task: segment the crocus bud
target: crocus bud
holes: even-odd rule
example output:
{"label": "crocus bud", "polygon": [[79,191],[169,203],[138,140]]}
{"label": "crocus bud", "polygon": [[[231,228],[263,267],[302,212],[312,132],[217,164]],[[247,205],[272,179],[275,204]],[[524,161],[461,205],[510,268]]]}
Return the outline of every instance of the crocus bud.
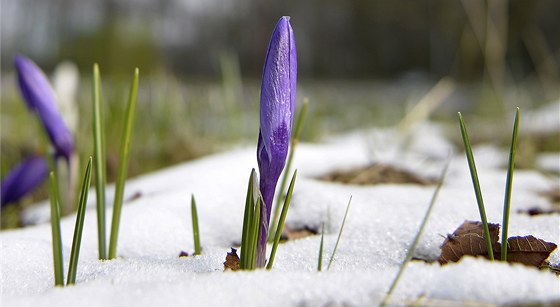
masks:
{"label": "crocus bud", "polygon": [[74,149],[74,142],[71,133],[61,117],[56,105],[55,94],[46,77],[39,67],[29,59],[20,55],[16,57],[14,62],[18,77],[18,81],[21,93],[27,105],[31,111],[36,112],[42,123],[55,149],[56,156],[64,156],[68,161]]}
{"label": "crocus bud", "polygon": [[263,69],[260,102],[260,127],[257,151],[257,158],[260,175],[260,188],[264,203],[261,212],[261,223],[259,231],[259,239],[257,248],[256,267],[264,267],[265,261],[266,244],[271,210],[277,181],[285,165],[289,144],[296,99],[297,57],[295,39],[292,28],[289,22],[289,17],[282,17],[277,24],[272,35],[268,48]]}
{"label": "crocus bud", "polygon": [[38,155],[26,160],[18,165],[8,173],[2,182],[0,194],[2,208],[9,203],[19,200],[22,197],[29,192],[33,190],[44,181],[48,174],[48,166],[44,156]]}

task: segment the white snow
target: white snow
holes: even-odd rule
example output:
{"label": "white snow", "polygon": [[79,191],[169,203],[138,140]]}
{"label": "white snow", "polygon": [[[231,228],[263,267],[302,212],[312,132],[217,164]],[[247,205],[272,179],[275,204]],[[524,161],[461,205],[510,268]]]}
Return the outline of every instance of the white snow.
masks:
{"label": "white snow", "polygon": [[[250,272],[223,272],[223,264],[227,252],[240,241],[246,186],[251,168],[256,167],[255,147],[242,147],[127,181],[125,198],[140,192],[140,197],[124,203],[118,245],[118,260],[97,261],[97,238],[94,190],[90,191],[90,200],[85,223],[76,286],[54,288],[50,224],[41,222],[49,219],[48,207],[44,205],[27,216],[39,225],[1,233],[1,306],[173,306],[184,305],[217,306],[230,305],[259,306],[376,305],[382,300],[404,257],[430,201],[435,187],[404,184],[357,186],[318,181],[316,176],[377,161],[394,164],[423,176],[438,177],[452,146],[441,135],[437,126],[427,125],[417,129],[412,142],[405,145],[392,130],[361,131],[333,138],[322,144],[299,144],[294,165],[299,171],[287,223],[290,228],[307,227],[318,229],[323,222],[326,226],[323,273],[316,270],[320,236],[316,235],[282,244],[278,250],[273,269]],[[525,266],[491,262],[482,259],[466,258],[459,263],[445,265],[410,262],[393,296],[392,304],[412,303],[454,305],[467,302],[497,304],[515,301],[543,301],[560,300],[560,279],[552,273]],[[416,252],[417,257],[437,258],[445,235],[454,231],[463,221],[480,219],[465,156],[461,152],[453,154],[448,175]],[[558,214],[531,217],[516,212],[520,209],[538,206],[546,209],[552,205],[538,193],[558,185],[558,178],[550,178],[533,171],[517,170],[515,174],[509,235],[530,235],[559,244],[560,222]],[[486,146],[475,148],[475,154],[489,222],[501,223],[507,153]],[[194,252],[189,205],[192,192],[197,200],[203,255],[194,257],[178,258],[180,251]],[[354,198],[335,259],[330,271],[325,272],[350,195]],[[65,265],[69,258],[74,222],[74,217],[62,219]],[[553,264],[560,265],[560,253],[557,249],[548,260]],[[108,199],[112,200],[112,189],[108,190]],[[108,225],[112,213],[107,211]]]}

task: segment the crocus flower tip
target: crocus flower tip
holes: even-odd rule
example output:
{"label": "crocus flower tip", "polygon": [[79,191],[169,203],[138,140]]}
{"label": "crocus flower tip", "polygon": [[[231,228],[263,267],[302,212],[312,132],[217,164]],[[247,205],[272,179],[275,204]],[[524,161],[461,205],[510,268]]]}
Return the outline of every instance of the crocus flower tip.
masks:
{"label": "crocus flower tip", "polygon": [[74,142],[71,133],[62,118],[57,107],[55,95],[53,90],[47,78],[41,69],[30,59],[22,55],[15,55],[14,63],[18,77],[18,81],[21,94],[30,110],[36,113],[39,117],[56,151],[56,156],[64,156],[68,161],[74,150]]}

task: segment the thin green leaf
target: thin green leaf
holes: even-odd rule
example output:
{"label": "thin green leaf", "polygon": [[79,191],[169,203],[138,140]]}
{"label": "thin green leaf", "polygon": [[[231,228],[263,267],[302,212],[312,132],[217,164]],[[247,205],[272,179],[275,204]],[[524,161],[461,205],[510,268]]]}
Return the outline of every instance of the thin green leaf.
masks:
{"label": "thin green leaf", "polygon": [[96,201],[98,237],[98,249],[99,259],[107,259],[106,244],[106,222],[105,211],[106,201],[105,186],[106,182],[105,157],[104,133],[103,129],[104,125],[103,114],[101,99],[101,84],[99,68],[97,62],[93,67],[93,129],[95,168]]}
{"label": "thin green leaf", "polygon": [[252,228],[250,237],[251,241],[251,249],[250,254],[249,265],[248,270],[255,270],[256,260],[257,246],[258,244],[259,228],[261,217],[262,204],[263,204],[262,197],[261,199],[260,194],[256,202],[253,219],[251,224]]}
{"label": "thin green leaf", "polygon": [[257,176],[254,167],[251,172],[249,180],[244,213],[243,227],[242,234],[241,246],[240,269],[247,269],[248,262],[249,256],[249,238],[252,227],[251,226],[251,222],[254,208],[253,197],[253,192],[254,176]]}
{"label": "thin green leaf", "polygon": [[92,157],[90,156],[87,166],[80,192],[76,222],[74,230],[74,235],[72,244],[72,248],[70,258],[68,274],[67,285],[74,284],[76,280],[77,268],[78,261],[81,243],[82,234],[85,216],[86,206],[88,193],[91,180]]}
{"label": "thin green leaf", "polygon": [[198,217],[196,203],[194,196],[195,195],[192,195],[191,200],[191,215],[192,219],[193,235],[195,251],[194,255],[200,255],[201,253],[200,238],[198,222]]}
{"label": "thin green leaf", "polygon": [[494,260],[494,258],[488,225],[481,191],[478,177],[472,150],[464,122],[461,113],[458,113],[459,119],[461,132],[465,148],[465,151],[467,158],[471,176],[475,192],[480,215],[483,226],[484,232],[484,237],[487,245],[488,255],[490,260]]}
{"label": "thin green leaf", "polygon": [[298,116],[296,122],[294,129],[295,133],[292,135],[290,151],[288,156],[287,161],[286,167],[283,173],[278,196],[276,199],[276,203],[272,220],[271,219],[268,242],[273,242],[275,231],[275,226],[278,220],[280,212],[280,205],[282,201],[288,178],[288,173],[290,172],[293,159],[297,145],[299,142],[300,137],[304,122],[307,112],[309,102],[308,98],[305,98],[302,107]]}
{"label": "thin green leaf", "polygon": [[328,265],[327,270],[330,270],[330,268],[333,262],[338,246],[343,230],[345,223],[349,210],[351,203],[352,197],[351,195],[346,209],[346,210],[341,227],[339,231],[338,237],[332,254]]}
{"label": "thin green leaf", "polygon": [[324,249],[324,223],[322,223],[321,230],[321,237],[319,250],[318,263],[318,271],[320,272],[322,269],[323,247]]}
{"label": "thin green leaf", "polygon": [[275,256],[280,239],[287,214],[290,204],[297,174],[297,169],[293,175],[291,180],[286,198],[283,205],[282,210],[278,224],[276,228],[276,232],[271,253],[269,259],[267,266],[267,270],[270,270],[272,268]]}
{"label": "thin green leaf", "polygon": [[61,236],[60,223],[60,210],[58,200],[58,189],[57,180],[53,171],[51,171],[49,175],[50,200],[51,220],[52,239],[53,251],[53,258],[55,281],[55,286],[64,286],[64,279],[63,264]]}
{"label": "thin green leaf", "polygon": [[514,121],[514,125],[513,129],[511,146],[509,156],[508,170],[507,174],[506,183],[504,203],[503,214],[502,230],[501,251],[501,260],[506,262],[507,258],[508,232],[510,207],[512,186],[515,163],[515,159],[517,143],[517,138],[519,121],[520,111],[519,107],[517,107]]}
{"label": "thin green leaf", "polygon": [[122,207],[124,191],[124,187],[127,174],[129,157],[130,145],[134,121],[137,97],[139,78],[139,71],[136,67],[134,74],[134,76],[130,90],[128,105],[126,113],[125,124],[121,140],[121,145],[119,157],[119,167],[116,184],[115,185],[115,195],[113,207],[113,212],[111,229],[109,251],[109,259],[113,259],[116,258],[116,253],[121,211]]}
{"label": "thin green leaf", "polygon": [[381,306],[385,306],[388,302],[402,275],[408,263],[411,259],[415,251],[428,220],[431,214],[433,208],[435,204],[437,197],[445,179],[450,161],[449,159],[443,169],[437,186],[432,197],[430,204],[422,221],[419,229],[415,237],[411,246],[408,251],[404,260],[401,265],[397,274],[393,281],[387,294]]}

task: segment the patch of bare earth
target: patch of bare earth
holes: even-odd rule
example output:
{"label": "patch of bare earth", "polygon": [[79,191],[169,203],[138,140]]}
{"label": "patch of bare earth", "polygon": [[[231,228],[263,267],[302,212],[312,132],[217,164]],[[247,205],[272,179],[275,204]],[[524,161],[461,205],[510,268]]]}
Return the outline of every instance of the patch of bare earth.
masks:
{"label": "patch of bare earth", "polygon": [[320,180],[335,182],[339,182],[347,184],[364,185],[387,184],[407,184],[430,185],[437,183],[437,179],[421,177],[409,171],[390,165],[377,163],[364,167],[356,168],[348,170],[341,170],[319,177]]}

